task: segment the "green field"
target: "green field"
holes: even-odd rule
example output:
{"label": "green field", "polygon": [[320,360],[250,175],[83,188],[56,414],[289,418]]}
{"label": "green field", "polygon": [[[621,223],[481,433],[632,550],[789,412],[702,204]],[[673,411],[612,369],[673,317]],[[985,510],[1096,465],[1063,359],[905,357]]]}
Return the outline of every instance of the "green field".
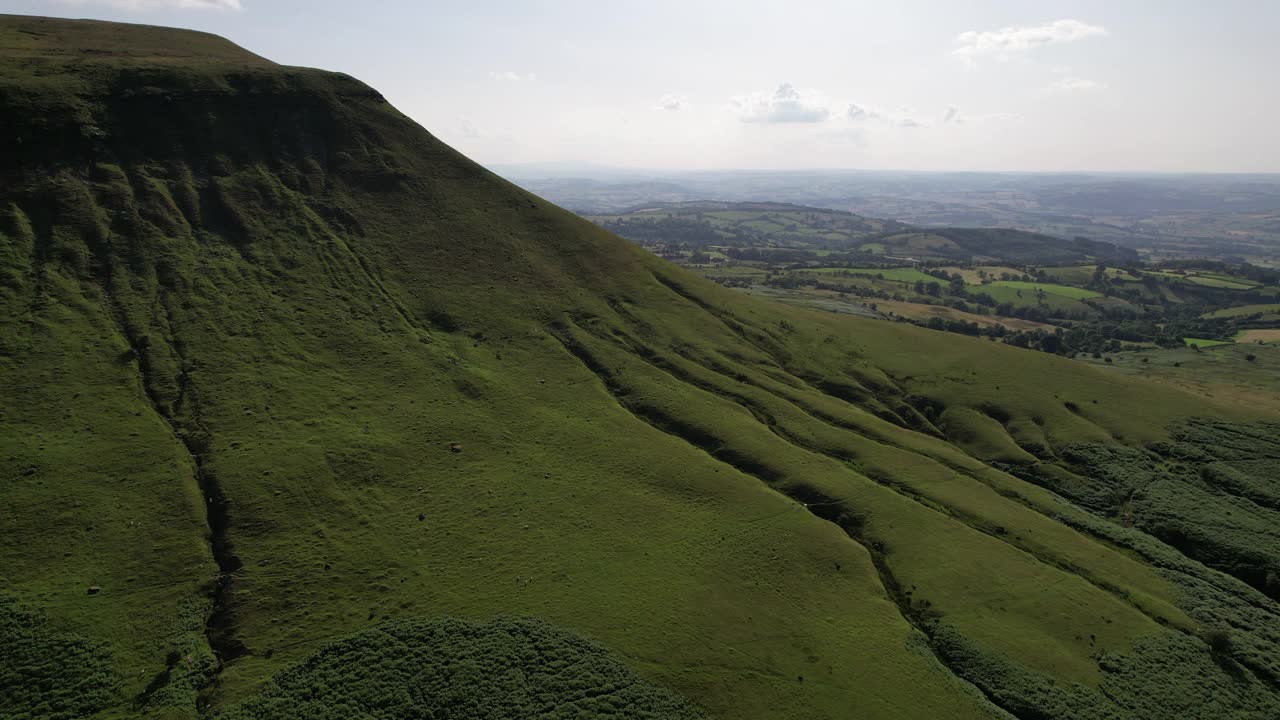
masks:
{"label": "green field", "polygon": [[1232,341],[1226,341],[1209,339],[1192,338],[1188,337],[1184,339],[1185,346],[1194,347],[1207,348],[1232,344]]}
{"label": "green field", "polygon": [[1262,304],[1246,305],[1222,309],[1207,313],[1202,317],[1217,318],[1242,317],[1256,314],[1260,314],[1266,316],[1280,314],[1280,303],[1272,303],[1270,304]]}
{"label": "green field", "polygon": [[[12,175],[0,189],[0,637],[0,712],[19,718],[549,718],[902,719],[1276,717],[1280,714],[1280,612],[1269,576],[1279,556],[1270,540],[1267,470],[1276,413],[1000,342],[768,302],[712,283],[501,179],[450,148],[349,75],[272,64],[214,36],[150,27],[0,16],[0,148]],[[1183,489],[1224,474],[1208,510]],[[1119,477],[1103,459],[1131,460]]]}
{"label": "green field", "polygon": [[1209,278],[1254,287],[1262,284],[1253,280],[1232,275],[1228,275],[1219,273],[1197,273],[1201,277]]}
{"label": "green field", "polygon": [[1082,301],[1061,295],[1046,293],[1043,301],[1037,297],[1034,291],[1013,287],[999,285],[994,283],[972,288],[974,292],[988,293],[997,303],[1009,303],[1017,307],[1035,307],[1040,305],[1057,311],[1081,313],[1091,315],[1096,312]]}
{"label": "green field", "polygon": [[1188,281],[1199,285],[1237,290],[1245,290],[1257,287],[1256,283],[1249,283],[1244,281],[1216,276],[1200,275],[1186,277]]}
{"label": "green field", "polygon": [[[1082,265],[1078,266],[1052,266],[1040,268],[1050,277],[1062,283],[1070,283],[1084,285],[1091,282],[1097,269],[1097,265]],[[1138,279],[1127,271],[1121,268],[1109,267],[1106,272],[1107,276],[1113,280],[1126,281],[1132,281]]]}
{"label": "green field", "polygon": [[973,267],[946,266],[939,268],[953,275],[960,274],[967,284],[976,285],[982,283],[983,277],[979,272],[985,273],[987,277],[994,279],[999,278],[1001,274],[1021,275],[1024,271],[1016,268],[1002,266],[982,265]]}
{"label": "green field", "polygon": [[1259,289],[1259,283],[1243,278],[1219,274],[1193,271],[1181,272],[1174,272],[1154,270],[1143,270],[1144,274],[1159,276],[1167,279],[1189,283],[1206,287],[1240,290],[1248,290]]}
{"label": "green field", "polygon": [[883,277],[883,279],[902,283],[929,282],[943,282],[934,277],[914,268],[807,268],[802,272],[810,272],[822,274],[830,274],[849,273],[855,275],[860,275],[876,277]]}
{"label": "green field", "polygon": [[1018,281],[996,281],[987,287],[1001,287],[1012,288],[1033,293],[1037,290],[1042,290],[1048,294],[1074,299],[1087,299],[1100,297],[1101,293],[1088,289],[1065,285]]}

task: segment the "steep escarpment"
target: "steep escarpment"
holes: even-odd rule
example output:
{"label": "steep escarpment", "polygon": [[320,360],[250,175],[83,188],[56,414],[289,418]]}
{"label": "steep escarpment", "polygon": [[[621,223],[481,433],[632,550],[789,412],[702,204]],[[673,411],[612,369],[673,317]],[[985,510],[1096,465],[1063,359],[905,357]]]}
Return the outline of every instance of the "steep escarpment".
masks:
{"label": "steep escarpment", "polygon": [[[342,664],[326,642],[358,632],[357,650],[422,620],[532,615],[596,640],[645,681],[679,692],[712,717],[1082,717],[1270,717],[1276,706],[1279,609],[1264,593],[1184,552],[1016,469],[1057,462],[1080,443],[1133,448],[1169,441],[1174,423],[1193,416],[1259,420],[1188,396],[1044,355],[908,327],[823,315],[753,301],[697,279],[504,182],[442,144],[351,77],[277,65],[181,31],[7,18],[0,25],[0,118],[20,132],[0,134],[17,161],[0,169],[0,366],[3,377],[0,466],[2,591],[41,612],[63,637],[85,637],[119,674],[111,705],[121,712],[182,718],[234,706],[257,713],[313,691],[315,663]],[[64,643],[47,643],[38,670],[55,673]]]}

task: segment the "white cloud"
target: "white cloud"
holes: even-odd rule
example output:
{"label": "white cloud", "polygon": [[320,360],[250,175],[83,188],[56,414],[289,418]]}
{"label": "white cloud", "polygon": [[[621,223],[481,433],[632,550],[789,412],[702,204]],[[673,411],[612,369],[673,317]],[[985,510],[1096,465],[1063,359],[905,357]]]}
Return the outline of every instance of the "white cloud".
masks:
{"label": "white cloud", "polygon": [[1108,35],[1107,29],[1072,19],[1060,19],[1040,25],[1004,28],[986,31],[969,31],[959,34],[955,40],[959,44],[952,53],[971,65],[975,64],[978,57],[993,56],[1003,59],[1018,53],[1049,45],[1069,43],[1092,37]]}
{"label": "white cloud", "polygon": [[879,123],[890,126],[909,129],[924,128],[930,125],[915,119],[916,111],[909,107],[903,107],[896,113],[890,113],[877,110],[854,103],[848,103],[845,116],[850,122],[857,124],[870,123]]}
{"label": "white cloud", "polygon": [[661,109],[671,111],[677,111],[682,109],[688,101],[683,96],[665,95],[659,101],[658,105]]}
{"label": "white cloud", "polygon": [[783,83],[771,94],[759,93],[733,98],[732,102],[742,122],[751,123],[817,123],[826,120],[830,114],[829,103],[821,94],[813,90],[798,90],[789,83]]}
{"label": "white cloud", "polygon": [[[911,107],[904,106],[893,112],[853,102],[831,100],[820,91],[808,89],[798,89],[784,82],[773,94],[760,93],[734,98],[732,108],[744,123],[823,123],[857,137],[861,142],[866,136],[866,132],[876,133],[875,127],[912,130],[930,128],[933,123],[920,119],[921,113]],[[962,115],[958,107],[948,105],[942,116],[942,124],[963,124],[971,118],[967,115]],[[986,120],[989,116],[973,116],[976,121]],[[672,96],[663,97],[664,104]]]}
{"label": "white cloud", "polygon": [[846,116],[849,120],[854,122],[873,121],[878,121],[883,119],[883,114],[854,103],[850,103],[847,108],[846,112]]}
{"label": "white cloud", "polygon": [[1049,84],[1048,89],[1052,91],[1077,92],[1100,90],[1106,88],[1108,84],[1088,79],[1076,77],[1067,77]]}
{"label": "white cloud", "polygon": [[929,123],[923,122],[916,119],[917,112],[913,107],[904,106],[899,109],[899,113],[893,121],[893,124],[900,128],[909,129],[916,129],[929,127]]}
{"label": "white cloud", "polygon": [[490,71],[488,74],[489,78],[493,80],[514,82],[525,81],[534,81],[538,78],[535,73],[530,73],[523,75],[513,71]]}
{"label": "white cloud", "polygon": [[104,5],[120,9],[134,11],[144,11],[162,9],[196,9],[233,10],[237,11],[242,9],[241,0],[60,0],[63,4],[86,5]]}

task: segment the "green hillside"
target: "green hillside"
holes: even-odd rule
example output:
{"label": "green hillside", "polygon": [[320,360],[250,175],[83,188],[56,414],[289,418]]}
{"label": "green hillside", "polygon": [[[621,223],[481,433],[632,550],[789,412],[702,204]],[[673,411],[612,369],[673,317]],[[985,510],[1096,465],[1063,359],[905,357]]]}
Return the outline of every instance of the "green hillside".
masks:
{"label": "green hillside", "polygon": [[[1280,558],[1274,541],[1277,456],[1255,440],[1274,430],[1275,416],[1042,353],[903,325],[861,320],[761,301],[708,282],[498,178],[446,146],[348,75],[272,65],[219,39],[177,30],[0,16],[0,156],[0,273],[0,643],[0,713],[15,718],[386,716],[391,703],[407,717],[486,717],[471,692],[533,717],[890,718],[1273,718],[1280,714]],[[1095,461],[1108,451],[1133,461],[1122,478]],[[1214,498],[1188,504],[1165,474]]]}

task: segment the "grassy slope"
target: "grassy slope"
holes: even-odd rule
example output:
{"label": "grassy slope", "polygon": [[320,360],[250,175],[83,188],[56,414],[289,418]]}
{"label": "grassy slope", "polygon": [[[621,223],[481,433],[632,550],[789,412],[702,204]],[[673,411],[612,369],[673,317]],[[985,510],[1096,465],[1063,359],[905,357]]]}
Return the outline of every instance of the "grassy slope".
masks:
{"label": "grassy slope", "polygon": [[[75,141],[44,149],[54,170],[4,176],[1,373],[8,388],[0,418],[2,502],[29,510],[0,519],[2,589],[85,636],[106,641],[124,678],[118,711],[190,716],[206,677],[205,625],[225,664],[205,699],[218,705],[249,697],[268,676],[335,636],[393,617],[536,615],[599,640],[646,677],[678,690],[719,717],[986,717],[993,710],[956,670],[1002,701],[1053,707],[1052,697],[1014,690],[1014,677],[1092,691],[1123,680],[1098,659],[1124,656],[1145,669],[1167,644],[1192,642],[1195,664],[1166,663],[1169,675],[1205,678],[1219,707],[1256,706],[1268,640],[1243,647],[1244,684],[1219,683],[1194,633],[1209,616],[1182,603],[1187,583],[1213,583],[1220,594],[1267,609],[1266,598],[975,459],[1025,460],[1020,442],[1160,440],[1175,417],[1244,412],[1053,357],[927,331],[761,303],[697,279],[496,178],[427,135],[365,87],[345,77],[230,56],[148,69],[146,82],[167,92],[120,94],[120,62],[105,56],[36,80],[21,61],[5,64],[6,115],[38,109],[55,123],[28,126],[27,146],[56,132]],[[938,637],[956,632],[983,657],[1011,664],[1000,675],[938,650],[918,628]],[[56,24],[62,43],[92,44],[105,26]],[[160,31],[140,31],[129,47],[181,45]],[[61,94],[21,92],[51,77],[68,79]],[[29,20],[5,20],[2,38],[27,33]],[[1236,621],[1246,634],[1269,610]],[[219,565],[234,579],[218,594]],[[910,396],[928,398],[929,412],[916,411]]]}
{"label": "grassy slope", "polygon": [[[1169,383],[1211,398],[1245,407],[1259,407],[1271,412],[1280,412],[1280,347],[1232,344],[1224,344],[1199,351],[1191,347],[1168,350],[1147,350],[1114,354],[1112,364],[1100,360],[1085,360],[1113,371],[1136,375]],[[1255,361],[1246,360],[1247,355],[1255,355]]]}

